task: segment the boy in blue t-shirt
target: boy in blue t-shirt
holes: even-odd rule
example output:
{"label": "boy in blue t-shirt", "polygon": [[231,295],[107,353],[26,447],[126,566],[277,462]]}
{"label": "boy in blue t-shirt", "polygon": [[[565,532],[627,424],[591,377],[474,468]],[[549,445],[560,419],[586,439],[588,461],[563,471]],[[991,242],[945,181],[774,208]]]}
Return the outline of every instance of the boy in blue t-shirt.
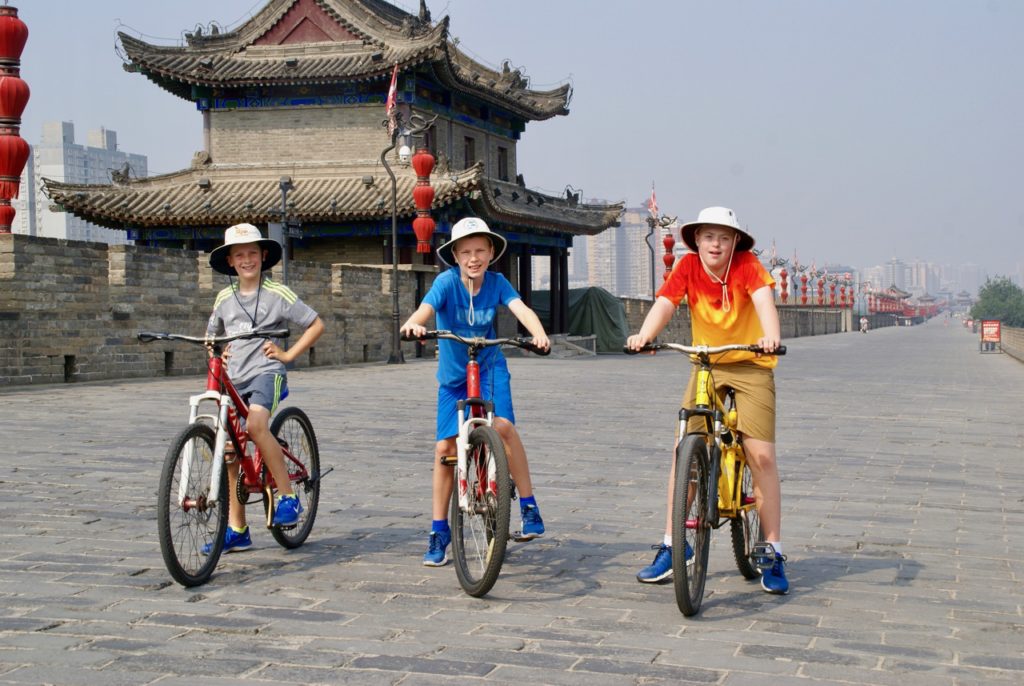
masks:
{"label": "boy in blue t-shirt", "polygon": [[[465,218],[453,225],[451,240],[437,249],[441,261],[454,267],[440,274],[418,308],[400,329],[408,337],[423,336],[430,318],[436,316],[436,328],[450,331],[464,337],[496,337],[494,323],[499,305],[505,305],[532,336],[536,347],[547,349],[550,344],[541,322],[502,274],[487,271],[489,265],[504,253],[506,240],[491,231],[483,219]],[[441,457],[456,454],[457,402],[467,397],[466,381],[467,347],[455,341],[440,339],[437,379],[439,383],[432,505],[432,528],[423,562],[424,566],[444,566],[447,562],[446,550],[451,540],[447,511],[453,488],[453,468],[442,465]],[[482,396],[494,403],[495,427],[505,443],[510,472],[519,494],[523,522],[520,539],[527,540],[544,535],[544,525],[534,496],[525,449],[515,428],[508,367],[499,347],[489,347],[476,356],[480,366]]]}

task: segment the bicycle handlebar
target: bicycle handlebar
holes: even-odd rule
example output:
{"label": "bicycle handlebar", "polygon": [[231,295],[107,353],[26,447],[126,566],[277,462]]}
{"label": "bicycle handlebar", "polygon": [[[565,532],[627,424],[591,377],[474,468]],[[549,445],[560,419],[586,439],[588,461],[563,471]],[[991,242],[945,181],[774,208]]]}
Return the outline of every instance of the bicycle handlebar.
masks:
{"label": "bicycle handlebar", "polygon": [[468,346],[480,349],[494,346],[509,345],[529,351],[541,356],[546,356],[550,354],[550,348],[542,349],[532,344],[532,338],[520,337],[489,339],[480,337],[466,338],[447,330],[431,330],[420,336],[409,336],[403,333],[401,337],[403,341],[408,341],[445,339],[454,340]]}
{"label": "bicycle handlebar", "polygon": [[700,345],[696,346],[690,346],[674,343],[652,343],[644,346],[638,350],[633,350],[623,345],[623,352],[630,355],[634,355],[643,352],[655,352],[659,350],[670,349],[686,354],[695,355],[708,355],[719,354],[732,351],[743,351],[771,355],[786,355],[786,346],[780,346],[772,352],[767,352],[758,345],[734,344],[715,346]]}
{"label": "bicycle handlebar", "polygon": [[235,340],[257,338],[286,338],[290,336],[289,328],[288,329],[257,330],[225,336],[210,337],[199,337],[180,334],[152,332],[138,332],[137,337],[141,342],[146,343],[158,340],[164,340],[181,341],[198,344],[224,344]]}

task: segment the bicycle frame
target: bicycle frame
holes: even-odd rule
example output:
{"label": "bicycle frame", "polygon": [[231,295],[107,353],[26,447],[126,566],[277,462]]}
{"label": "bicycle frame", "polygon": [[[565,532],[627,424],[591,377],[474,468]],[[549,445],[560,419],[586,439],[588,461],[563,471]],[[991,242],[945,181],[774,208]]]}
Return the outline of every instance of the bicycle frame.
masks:
{"label": "bicycle frame", "polygon": [[[468,470],[470,435],[478,426],[493,426],[494,416],[493,402],[483,399],[481,392],[480,366],[476,358],[479,351],[487,347],[501,345],[513,345],[541,355],[548,355],[551,350],[539,350],[526,339],[514,338],[489,339],[483,338],[465,338],[446,330],[428,331],[421,337],[403,336],[404,340],[448,339],[457,341],[468,346],[469,358],[466,368],[467,399],[457,402],[457,413],[458,433],[456,437],[456,479],[459,507],[464,512],[470,512],[470,502],[468,488]],[[486,478],[477,478],[477,484],[486,484],[488,492],[497,494],[497,479],[493,463],[489,463]],[[443,457],[442,464],[452,464]]]}
{"label": "bicycle frame", "polygon": [[[249,456],[250,439],[242,424],[249,416],[248,406],[230,380],[220,344],[256,333],[279,337],[288,337],[287,329],[244,334],[220,338],[202,338],[172,334],[145,332],[139,333],[139,339],[144,342],[155,340],[179,340],[206,345],[208,353],[206,391],[189,397],[189,425],[203,420],[211,424],[216,434],[208,504],[216,504],[219,491],[217,486],[223,477],[224,457],[228,440],[232,442],[241,470],[239,477],[250,493],[264,489],[269,497],[275,485],[271,475],[267,474],[266,483],[261,483],[263,460],[257,447]],[[179,486],[178,499],[185,510],[197,505],[188,501],[186,491],[194,456],[188,452],[182,464],[182,476]],[[301,467],[301,471],[292,475],[292,480],[299,481],[308,477],[305,466],[293,456],[286,446],[281,445],[285,460]],[[217,407],[215,414],[202,412],[206,403],[214,403]]]}

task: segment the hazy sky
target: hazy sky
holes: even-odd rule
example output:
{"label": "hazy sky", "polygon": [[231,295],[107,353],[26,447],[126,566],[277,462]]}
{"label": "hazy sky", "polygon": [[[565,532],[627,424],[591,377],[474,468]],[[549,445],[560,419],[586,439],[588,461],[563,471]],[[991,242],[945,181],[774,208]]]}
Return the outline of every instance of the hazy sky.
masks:
{"label": "hazy sky", "polygon": [[[568,183],[589,197],[642,205],[654,181],[661,211],[688,221],[705,205],[730,205],[764,248],[774,239],[779,253],[799,260],[873,266],[895,257],[946,263],[976,262],[993,274],[1015,274],[1024,257],[1024,2],[1011,0],[659,0],[620,2],[577,0],[427,0],[435,21],[448,14],[461,48],[494,68],[507,58],[540,89],[569,81],[575,90],[568,117],[529,124],[519,147],[519,166],[528,186],[560,195]],[[265,4],[262,0],[177,0],[168,3],[131,0],[10,0],[31,30],[21,69],[32,90],[21,135],[34,144],[45,120],[73,120],[78,143],[99,126],[117,131],[120,148],[149,156],[150,174],[183,169],[202,145],[201,118],[194,106],[165,92],[140,75],[124,73],[114,47],[118,26],[167,45],[201,23],[233,28]],[[395,2],[415,13],[417,0]]]}

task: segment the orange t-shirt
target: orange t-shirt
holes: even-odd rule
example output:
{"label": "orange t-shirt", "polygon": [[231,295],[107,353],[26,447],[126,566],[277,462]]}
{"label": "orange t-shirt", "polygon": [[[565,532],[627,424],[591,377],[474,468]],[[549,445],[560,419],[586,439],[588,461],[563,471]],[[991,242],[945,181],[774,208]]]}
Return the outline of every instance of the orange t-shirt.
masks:
{"label": "orange t-shirt", "polygon": [[[744,250],[736,253],[733,257],[727,280],[730,308],[728,312],[723,310],[722,285],[714,280],[705,270],[697,254],[689,253],[680,259],[657,294],[667,298],[678,307],[685,299],[690,307],[693,345],[755,344],[764,334],[751,298],[752,293],[765,286],[774,287],[775,281],[751,251]],[[723,354],[716,363],[729,363],[749,360],[763,367],[774,368],[778,362],[775,355],[758,356],[749,352],[737,351]]]}

